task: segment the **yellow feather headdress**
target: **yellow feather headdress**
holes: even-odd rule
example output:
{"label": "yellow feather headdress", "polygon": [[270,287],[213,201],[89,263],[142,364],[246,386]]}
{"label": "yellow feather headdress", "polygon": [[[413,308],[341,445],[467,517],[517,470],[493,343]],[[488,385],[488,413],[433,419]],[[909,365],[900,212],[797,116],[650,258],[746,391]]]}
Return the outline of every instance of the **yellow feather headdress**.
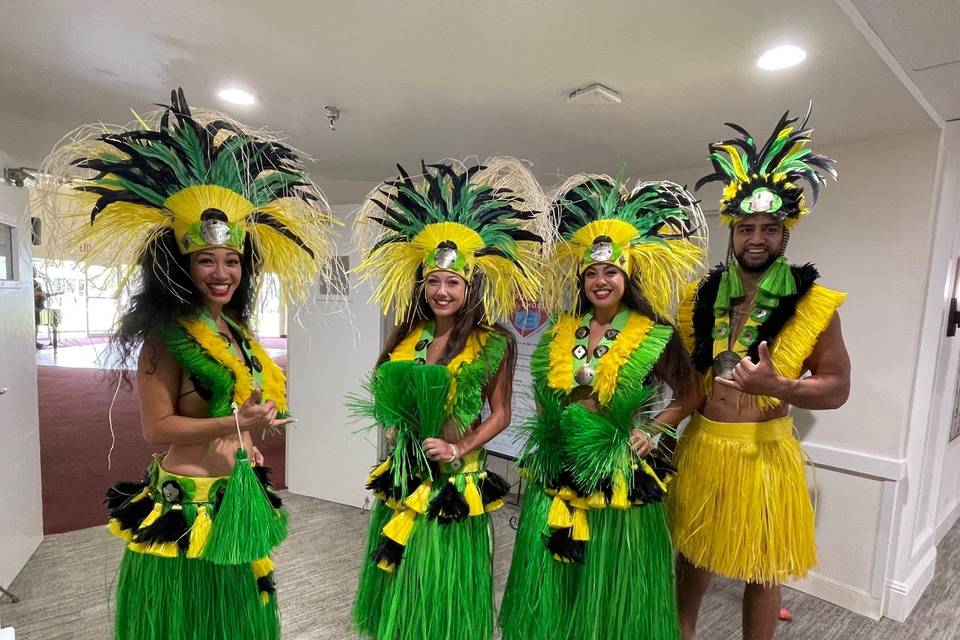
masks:
{"label": "yellow feather headdress", "polygon": [[[703,184],[715,181],[725,183],[720,205],[721,223],[731,227],[739,220],[754,214],[767,214],[783,222],[788,230],[805,216],[816,202],[821,186],[826,183],[825,174],[837,179],[834,159],[814,153],[808,146],[813,130],[808,124],[812,108],[812,102],[804,118],[796,125],[799,119],[789,117],[789,110],[783,114],[773,132],[762,147],[757,149],[755,140],[748,131],[736,124],[725,123],[741,136],[708,145],[714,172],[701,178],[694,188],[698,190]],[[811,187],[812,203],[806,204],[801,184],[805,180]]]}
{"label": "yellow feather headdress", "polygon": [[219,113],[189,109],[182,90],[172,92],[170,106],[146,119],[139,117],[128,126],[86,126],[67,136],[42,165],[38,199],[42,213],[62,234],[61,247],[69,256],[82,252],[82,262],[126,269],[125,282],[144,251],[155,250],[159,236],[173,233],[179,253],[186,254],[221,246],[242,253],[248,248],[257,256],[261,270],[278,275],[282,293],[289,302],[302,301],[318,274],[330,278],[334,251],[331,226],[337,224],[323,195],[309,178],[294,150],[262,132],[256,132]]}
{"label": "yellow feather headdress", "polygon": [[355,269],[361,280],[377,279],[372,299],[387,313],[394,307],[398,324],[415,310],[416,287],[431,271],[444,270],[458,274],[474,287],[480,287],[485,318],[491,323],[503,319],[515,310],[518,299],[534,300],[540,291],[540,247],[544,239],[544,229],[549,229],[545,199],[535,178],[523,163],[513,158],[495,157],[478,166],[447,162],[423,166],[421,175],[412,177],[398,164],[399,177],[385,181],[370,193],[357,217],[356,238],[366,256]]}
{"label": "yellow feather headdress", "polygon": [[581,273],[593,263],[611,264],[622,270],[650,304],[656,314],[665,319],[673,318],[681,293],[686,285],[702,276],[707,241],[705,220],[696,199],[684,188],[668,181],[642,182],[629,191],[620,177],[580,174],[572,177],[555,189],[552,208],[561,240],[546,261],[550,268],[545,273],[544,302],[551,311],[574,312],[578,299]]}

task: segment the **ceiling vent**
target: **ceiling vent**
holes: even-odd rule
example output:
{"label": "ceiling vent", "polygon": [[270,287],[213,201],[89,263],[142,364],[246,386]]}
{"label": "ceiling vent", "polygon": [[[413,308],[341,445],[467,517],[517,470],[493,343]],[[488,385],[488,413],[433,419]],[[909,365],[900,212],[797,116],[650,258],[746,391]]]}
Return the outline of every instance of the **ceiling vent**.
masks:
{"label": "ceiling vent", "polygon": [[614,90],[600,83],[593,83],[573,90],[569,93],[567,103],[578,104],[598,105],[609,104],[622,104],[622,98],[620,94]]}

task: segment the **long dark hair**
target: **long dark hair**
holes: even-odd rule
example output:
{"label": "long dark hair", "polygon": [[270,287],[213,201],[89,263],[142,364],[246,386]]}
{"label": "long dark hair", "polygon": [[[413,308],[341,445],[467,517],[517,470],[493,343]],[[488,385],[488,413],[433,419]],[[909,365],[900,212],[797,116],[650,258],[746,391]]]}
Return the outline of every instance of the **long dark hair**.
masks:
{"label": "long dark hair", "polygon": [[[674,330],[664,350],[661,354],[659,371],[665,376],[663,380],[672,390],[675,397],[683,396],[691,391],[693,371],[690,355],[684,346],[677,327],[673,322],[656,314],[649,302],[645,299],[638,287],[625,276],[623,276],[625,287],[621,303],[632,310],[651,319],[658,324],[673,326]],[[576,310],[578,315],[593,307],[588,299],[583,288],[583,274],[579,278],[580,290]]]}
{"label": "long dark hair", "polygon": [[[436,364],[447,364],[463,350],[471,332],[475,328],[494,330],[507,337],[508,345],[502,367],[512,377],[516,359],[516,344],[513,335],[499,324],[489,322],[484,312],[481,295],[483,288],[482,273],[475,273],[473,280],[467,284],[465,298],[463,304],[457,312],[445,347]],[[414,287],[415,306],[399,324],[391,332],[377,361],[377,366],[389,360],[390,355],[397,347],[414,329],[421,320],[432,319],[434,315],[423,293],[425,279],[421,267],[417,273],[416,283]]]}
{"label": "long dark hair", "polygon": [[[180,253],[174,231],[167,229],[148,244],[138,258],[139,274],[137,289],[120,313],[111,337],[111,350],[118,372],[129,385],[126,369],[135,369],[135,353],[144,341],[158,335],[159,331],[183,317],[197,313],[203,305],[203,296],[190,277],[190,257]],[[230,301],[224,306],[224,310],[233,320],[245,326],[253,313],[261,263],[248,236],[245,241],[240,259],[242,271],[240,282]],[[150,364],[151,371],[155,366],[159,355],[155,354]]]}

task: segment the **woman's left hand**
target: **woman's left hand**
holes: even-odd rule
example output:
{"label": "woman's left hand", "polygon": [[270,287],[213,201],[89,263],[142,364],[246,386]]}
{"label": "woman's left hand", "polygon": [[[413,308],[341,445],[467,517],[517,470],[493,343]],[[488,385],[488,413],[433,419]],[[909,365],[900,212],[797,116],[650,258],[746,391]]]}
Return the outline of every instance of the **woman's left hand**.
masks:
{"label": "woman's left hand", "polygon": [[434,438],[427,438],[422,443],[422,448],[428,459],[438,462],[453,462],[459,455],[455,446],[445,440]]}
{"label": "woman's left hand", "polygon": [[631,446],[638,456],[643,457],[651,453],[654,447],[652,437],[644,431],[639,429],[634,429],[631,434]]}
{"label": "woman's left hand", "polygon": [[256,466],[264,466],[264,456],[256,446],[252,446],[252,453],[251,457],[253,461]]}

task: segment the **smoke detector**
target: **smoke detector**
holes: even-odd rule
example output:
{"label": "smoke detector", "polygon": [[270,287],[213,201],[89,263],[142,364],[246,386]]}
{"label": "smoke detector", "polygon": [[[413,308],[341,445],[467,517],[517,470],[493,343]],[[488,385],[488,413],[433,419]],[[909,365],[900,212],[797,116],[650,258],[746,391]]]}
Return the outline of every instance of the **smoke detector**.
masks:
{"label": "smoke detector", "polygon": [[575,89],[568,94],[567,102],[573,104],[587,104],[591,105],[614,104],[622,104],[622,97],[618,92],[600,83],[594,83]]}

